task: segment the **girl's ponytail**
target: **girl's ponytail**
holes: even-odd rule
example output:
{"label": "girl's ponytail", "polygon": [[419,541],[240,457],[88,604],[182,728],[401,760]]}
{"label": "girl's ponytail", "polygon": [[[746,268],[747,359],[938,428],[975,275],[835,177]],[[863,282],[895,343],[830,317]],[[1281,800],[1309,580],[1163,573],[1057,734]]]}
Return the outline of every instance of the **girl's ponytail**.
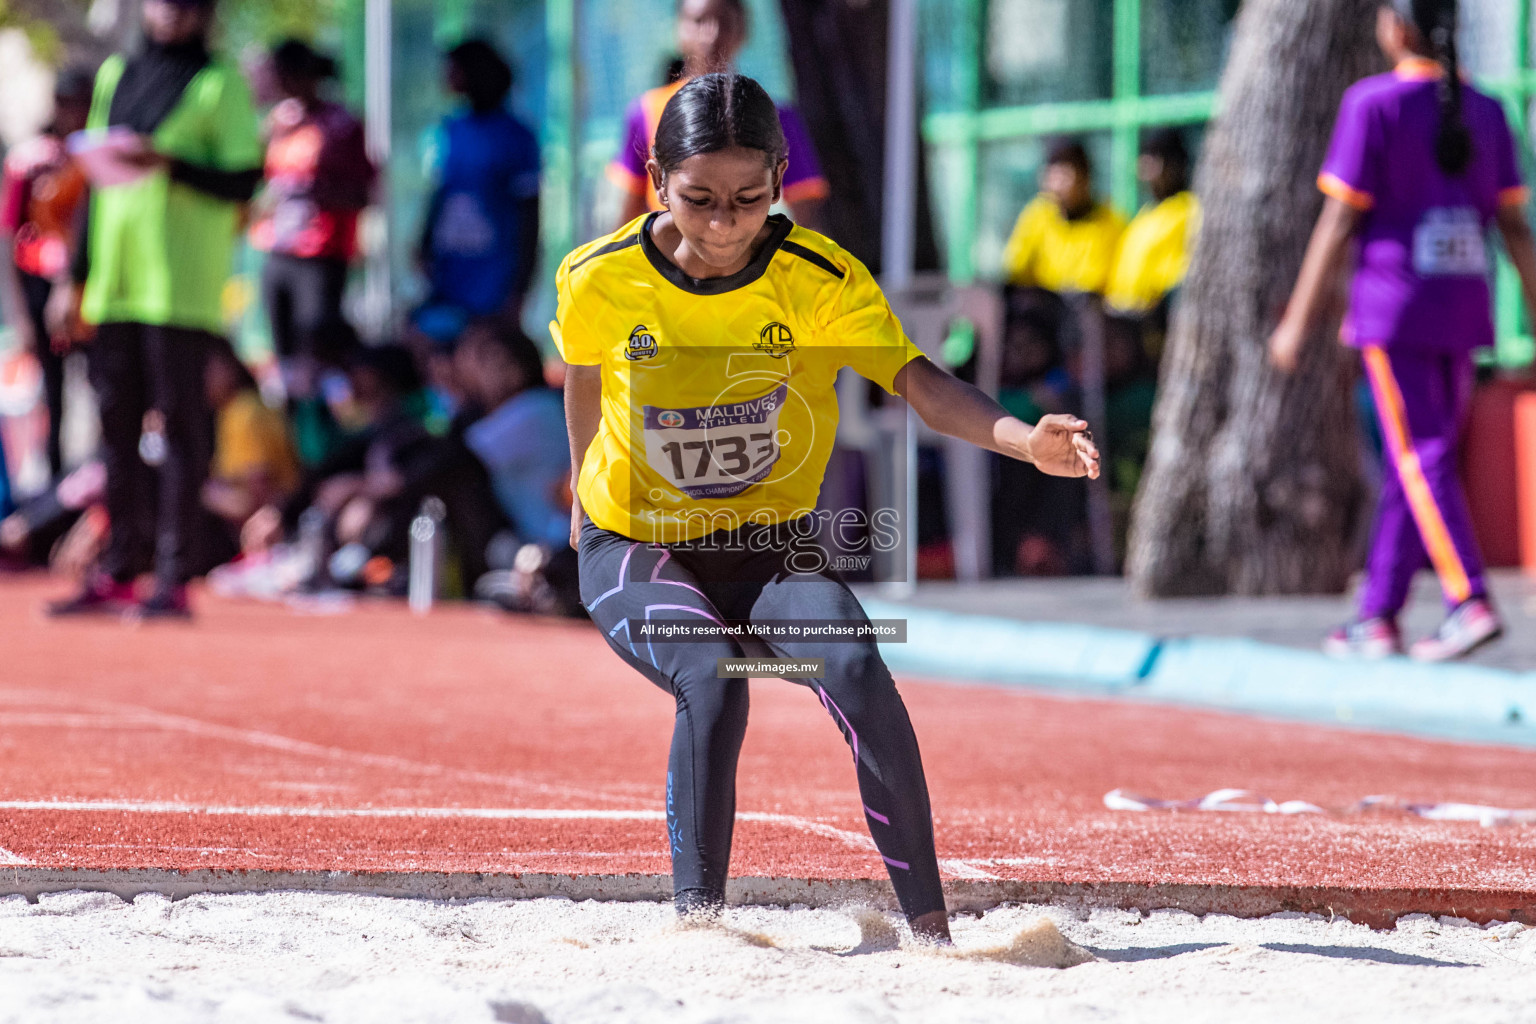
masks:
{"label": "girl's ponytail", "polygon": [[1410,0],[1406,5],[1398,3],[1399,13],[1404,5],[1411,9],[1411,21],[1429,44],[1433,56],[1445,69],[1446,73],[1439,86],[1440,124],[1436,147],[1436,160],[1444,172],[1454,176],[1465,172],[1473,157],[1473,140],[1463,116],[1464,90],[1457,46],[1458,0]]}

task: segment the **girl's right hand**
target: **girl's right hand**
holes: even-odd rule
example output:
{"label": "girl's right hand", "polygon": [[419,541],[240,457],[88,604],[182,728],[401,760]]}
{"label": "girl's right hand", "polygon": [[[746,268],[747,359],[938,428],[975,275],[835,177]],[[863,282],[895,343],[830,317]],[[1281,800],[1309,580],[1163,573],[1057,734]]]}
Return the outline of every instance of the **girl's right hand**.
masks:
{"label": "girl's right hand", "polygon": [[580,536],[584,520],[584,514],[579,497],[575,497],[574,490],[572,496],[570,546],[573,550],[579,550]]}

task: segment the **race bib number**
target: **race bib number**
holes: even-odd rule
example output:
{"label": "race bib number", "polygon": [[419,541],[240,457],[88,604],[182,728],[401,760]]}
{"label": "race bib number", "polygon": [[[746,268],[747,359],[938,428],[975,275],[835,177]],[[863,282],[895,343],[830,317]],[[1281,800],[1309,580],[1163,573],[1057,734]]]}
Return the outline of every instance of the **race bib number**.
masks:
{"label": "race bib number", "polygon": [[780,457],[779,416],[787,398],[787,383],[757,398],[704,407],[680,409],[644,406],[645,453],[650,466],[692,499],[715,499],[733,497],[766,478]]}
{"label": "race bib number", "polygon": [[1442,208],[1428,211],[1414,232],[1414,269],[1421,277],[1483,277],[1488,272],[1483,223],[1476,210],[1469,208]]}

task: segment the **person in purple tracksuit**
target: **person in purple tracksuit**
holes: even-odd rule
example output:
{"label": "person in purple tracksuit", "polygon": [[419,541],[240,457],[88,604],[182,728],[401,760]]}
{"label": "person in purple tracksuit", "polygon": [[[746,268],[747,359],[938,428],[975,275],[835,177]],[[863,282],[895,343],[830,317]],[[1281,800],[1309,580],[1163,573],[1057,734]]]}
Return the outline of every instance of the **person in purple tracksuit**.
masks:
{"label": "person in purple tracksuit", "polygon": [[1495,224],[1518,271],[1527,303],[1536,310],[1536,251],[1525,215],[1528,193],[1522,182],[1514,142],[1500,104],[1463,81],[1456,48],[1457,0],[1393,0],[1378,11],[1378,39],[1397,69],[1356,83],[1345,94],[1319,186],[1328,198],[1311,240],[1290,305],[1269,343],[1272,362],[1286,372],[1297,366],[1314,320],[1352,242],[1360,249],[1343,340],[1361,351],[1388,454],[1358,618],[1329,637],[1324,648],[1339,655],[1382,657],[1403,651],[1397,620],[1416,570],[1434,566],[1450,613],[1437,634],[1414,644],[1409,653],[1426,661],[1462,656],[1503,632],[1491,604],[1466,499],[1458,479],[1457,450],[1473,384],[1472,350],[1493,345],[1487,236]]}

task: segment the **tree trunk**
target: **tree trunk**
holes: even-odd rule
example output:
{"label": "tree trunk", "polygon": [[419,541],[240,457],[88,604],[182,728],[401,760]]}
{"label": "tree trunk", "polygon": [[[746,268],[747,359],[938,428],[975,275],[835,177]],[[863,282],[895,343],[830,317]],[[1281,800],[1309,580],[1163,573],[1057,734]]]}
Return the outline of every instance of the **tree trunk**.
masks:
{"label": "tree trunk", "polygon": [[1323,199],[1314,187],[1343,91],[1351,82],[1385,67],[1372,32],[1379,0],[1248,0],[1238,19],[1235,42],[1221,88],[1222,110],[1208,137],[1196,180],[1205,208],[1204,224],[1166,355],[1149,462],[1135,510],[1127,571],[1137,592],[1149,596],[1342,592],[1356,564],[1355,535],[1365,503],[1352,393],[1353,355],[1337,344],[1337,312],[1314,339],[1299,371],[1288,378],[1267,365],[1265,343],[1287,300]]}

